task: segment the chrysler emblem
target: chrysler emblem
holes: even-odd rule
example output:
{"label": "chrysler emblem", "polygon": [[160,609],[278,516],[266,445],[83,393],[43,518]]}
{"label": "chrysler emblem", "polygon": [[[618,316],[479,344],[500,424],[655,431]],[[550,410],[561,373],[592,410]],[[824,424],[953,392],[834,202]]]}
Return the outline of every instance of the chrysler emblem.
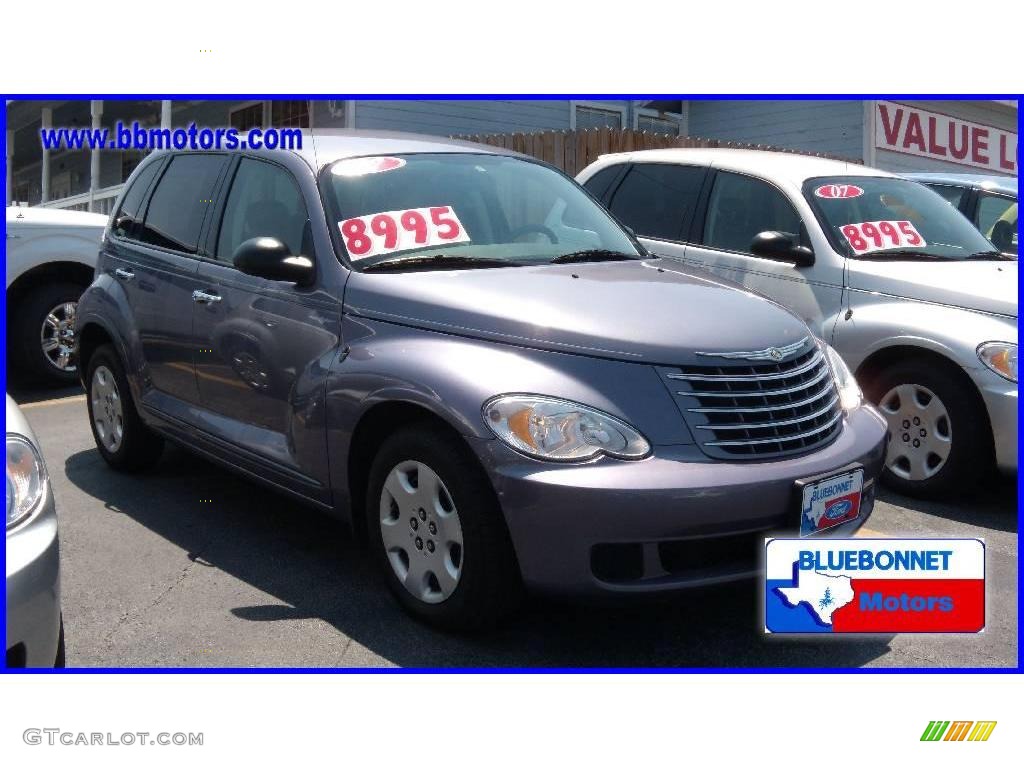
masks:
{"label": "chrysler emblem", "polygon": [[772,359],[777,361],[782,359],[784,355],[780,349],[774,347],[768,348],[768,354]]}

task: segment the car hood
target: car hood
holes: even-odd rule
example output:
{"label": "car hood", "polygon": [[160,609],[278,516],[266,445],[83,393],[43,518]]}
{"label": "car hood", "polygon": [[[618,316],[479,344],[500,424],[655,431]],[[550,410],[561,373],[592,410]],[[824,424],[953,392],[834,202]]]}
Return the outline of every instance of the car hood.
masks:
{"label": "car hood", "polygon": [[345,292],[346,311],[367,317],[455,334],[532,347],[629,361],[678,365],[694,361],[694,351],[754,351],[798,341],[810,333],[803,322],[774,302],[724,283],[707,274],[664,259],[501,268],[397,273],[352,273]]}
{"label": "car hood", "polygon": [[1016,318],[1018,314],[1018,265],[1016,261],[927,262],[862,260],[850,262],[850,284],[852,288]]}

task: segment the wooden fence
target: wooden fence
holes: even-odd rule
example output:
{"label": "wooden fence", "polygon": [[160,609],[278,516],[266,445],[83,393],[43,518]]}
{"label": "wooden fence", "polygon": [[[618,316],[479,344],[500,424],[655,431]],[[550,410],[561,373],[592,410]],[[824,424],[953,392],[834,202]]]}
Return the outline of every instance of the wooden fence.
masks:
{"label": "wooden fence", "polygon": [[560,131],[554,130],[528,133],[454,135],[450,138],[506,148],[535,157],[556,166],[572,177],[603,154],[661,148],[692,147],[711,147],[751,149],[807,155],[859,163],[861,160],[822,153],[805,152],[768,145],[716,140],[697,137],[679,137],[630,129],[604,128]]}

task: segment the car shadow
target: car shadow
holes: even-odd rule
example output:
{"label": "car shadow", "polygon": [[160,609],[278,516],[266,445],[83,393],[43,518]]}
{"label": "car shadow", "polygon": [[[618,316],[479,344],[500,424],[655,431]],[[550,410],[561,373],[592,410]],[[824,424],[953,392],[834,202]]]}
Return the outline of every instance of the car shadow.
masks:
{"label": "car shadow", "polygon": [[[975,488],[958,498],[931,500],[917,499],[905,496],[883,486],[879,488],[878,499],[897,506],[946,520],[1005,532],[1016,533],[1018,529],[1018,500],[1017,477],[994,473]],[[906,531],[910,535],[915,531]]]}
{"label": "car shadow", "polygon": [[[787,640],[763,635],[758,585],[754,582],[689,592],[669,598],[578,604],[532,598],[509,623],[484,635],[455,635],[437,631],[408,618],[389,594],[365,551],[342,523],[243,480],[183,450],[169,447],[159,465],[143,476],[112,473],[94,449],[69,456],[64,467],[69,481],[116,513],[123,514],[184,550],[196,565],[218,569],[274,597],[266,603],[224,608],[245,621],[268,622],[315,618],[326,622],[380,657],[404,667],[859,667],[889,653],[888,638],[834,638]],[[341,659],[324,658],[318,663],[325,667],[342,666]]]}

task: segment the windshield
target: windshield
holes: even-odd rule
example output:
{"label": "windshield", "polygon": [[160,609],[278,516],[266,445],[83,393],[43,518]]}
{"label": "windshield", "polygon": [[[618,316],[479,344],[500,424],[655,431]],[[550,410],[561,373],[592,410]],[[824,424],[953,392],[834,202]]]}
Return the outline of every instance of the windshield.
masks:
{"label": "windshield", "polygon": [[328,167],[321,178],[343,248],[356,269],[408,259],[410,263],[433,263],[443,268],[462,268],[476,264],[506,266],[576,260],[642,257],[630,238],[610,216],[572,181],[545,165],[509,156],[480,154],[438,153],[354,158],[337,161]]}
{"label": "windshield", "polygon": [[937,193],[918,183],[890,177],[849,176],[815,178],[805,182],[803,191],[833,245],[841,253],[854,257],[958,260],[981,256],[995,251],[993,244],[978,232],[971,222]]}

